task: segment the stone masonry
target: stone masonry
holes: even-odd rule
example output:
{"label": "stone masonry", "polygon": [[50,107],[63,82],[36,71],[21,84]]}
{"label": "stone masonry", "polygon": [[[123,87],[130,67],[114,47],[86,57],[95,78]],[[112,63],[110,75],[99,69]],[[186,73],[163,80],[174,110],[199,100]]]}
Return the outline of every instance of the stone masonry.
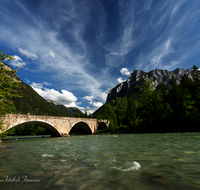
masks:
{"label": "stone masonry", "polygon": [[75,125],[78,123],[83,123],[87,125],[90,129],[91,131],[91,135],[95,133],[100,123],[101,124],[105,124],[107,128],[107,122],[106,120],[102,120],[87,118],[64,117],[51,116],[35,115],[15,114],[7,114],[3,121],[5,130],[9,130],[9,129],[18,125],[28,123],[32,123],[40,125],[51,131],[52,135],[55,136],[68,136],[70,132],[70,131],[73,127]]}

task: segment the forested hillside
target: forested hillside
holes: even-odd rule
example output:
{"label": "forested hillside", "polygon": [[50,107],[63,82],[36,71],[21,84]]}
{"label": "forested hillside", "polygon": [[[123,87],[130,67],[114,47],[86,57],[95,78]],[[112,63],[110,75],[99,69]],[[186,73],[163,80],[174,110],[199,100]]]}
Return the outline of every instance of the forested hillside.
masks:
{"label": "forested hillside", "polygon": [[[9,99],[9,105],[13,105],[13,109],[8,109],[8,105],[4,108],[2,103],[1,108],[5,111],[5,114],[9,113],[22,114],[28,114],[39,115],[60,116],[69,116],[69,115],[61,110],[60,110],[49,103],[32,89],[32,87],[28,85],[19,79],[16,73],[10,66],[3,62],[0,62],[2,70],[1,71],[1,78],[3,81],[3,71],[6,70],[7,74],[10,78],[11,76],[11,81],[17,81],[18,83],[19,88],[15,88],[11,91],[16,95]],[[0,134],[0,138],[2,136],[10,135],[14,132],[18,134],[22,134],[25,135],[30,134],[34,135],[39,134],[49,134],[49,132],[45,129],[42,127],[37,125],[31,124],[26,124],[24,125],[18,126],[11,129],[10,130]],[[6,90],[6,87],[2,86],[1,87],[1,94],[3,97],[4,93],[5,95],[4,90]],[[1,60],[4,60],[4,54],[1,53]],[[6,93],[9,94],[9,92]]]}
{"label": "forested hillside", "polygon": [[[21,97],[13,97],[12,99],[15,107],[16,113],[21,114],[27,114],[27,113],[35,115],[42,115],[61,116],[69,116],[68,114],[50,104],[35,91],[33,90],[31,86],[28,85],[19,79],[16,73],[17,72],[10,72],[9,74],[12,78],[14,80],[19,82],[19,88],[16,88],[16,94],[17,94]],[[3,62],[0,62],[1,65],[3,65],[3,68],[8,69],[6,70],[14,71],[10,66]]]}
{"label": "forested hillside", "polygon": [[101,118],[105,118],[110,121],[110,125],[106,132],[115,132],[119,133],[130,132],[178,132],[200,131],[200,74],[197,66],[194,66],[192,72],[193,80],[189,78],[185,73],[182,78],[180,84],[177,84],[177,80],[174,76],[170,80],[170,85],[165,85],[162,82],[157,90],[153,90],[153,81],[149,80],[142,80],[133,88],[127,89],[126,93],[121,97],[117,97],[109,102],[107,102],[104,106],[94,113],[94,116]]}
{"label": "forested hillside", "polygon": [[32,88],[32,87],[23,82],[21,82],[21,87],[18,89],[16,89],[21,97],[19,98],[13,98],[15,107],[16,107],[17,113],[24,114],[31,113],[29,114],[36,115],[63,116],[68,116],[66,113],[60,110],[49,103],[43,98],[35,91]]}

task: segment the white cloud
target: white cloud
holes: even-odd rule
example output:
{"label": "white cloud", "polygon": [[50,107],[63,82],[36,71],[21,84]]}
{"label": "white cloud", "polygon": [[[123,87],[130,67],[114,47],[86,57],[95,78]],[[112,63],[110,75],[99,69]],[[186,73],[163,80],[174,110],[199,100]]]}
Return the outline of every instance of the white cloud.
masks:
{"label": "white cloud", "polygon": [[89,101],[91,101],[95,98],[92,96],[86,96],[82,98],[85,99]]}
{"label": "white cloud", "polygon": [[85,99],[89,101],[95,100],[99,100],[103,102],[105,102],[107,97],[107,91],[103,91],[105,92],[95,94],[90,96],[86,96],[82,98]]}
{"label": "white cloud", "polygon": [[22,59],[18,56],[16,55],[12,56],[16,59],[11,61],[10,60],[9,64],[14,67],[25,66],[26,66],[26,64],[24,61],[22,64]]}
{"label": "white cloud", "polygon": [[91,104],[93,107],[98,108],[102,106],[104,104],[101,102],[94,102],[92,101],[88,104]]}
{"label": "white cloud", "polygon": [[76,102],[76,105],[78,105],[82,104],[82,102]]}
{"label": "white cloud", "polygon": [[15,55],[12,57],[14,57],[16,61],[22,61],[22,60],[19,56]]}
{"label": "white cloud", "polygon": [[47,82],[45,82],[43,83],[47,86],[51,86],[51,83]]}
{"label": "white cloud", "polygon": [[86,109],[87,112],[92,114],[94,112],[103,105],[104,102],[106,102],[107,95],[107,91],[104,91],[104,92],[89,96],[86,96],[82,98],[85,99],[89,101],[89,104],[93,107],[88,107],[88,105],[85,109],[84,107],[79,107],[79,108],[83,113]]}
{"label": "white cloud", "polygon": [[92,108],[88,106],[86,108],[82,107],[77,107],[84,113],[86,110],[89,115],[90,112],[90,114],[94,113],[97,109],[98,108]]}
{"label": "white cloud", "polygon": [[77,100],[76,96],[72,95],[74,94],[66,90],[61,90],[61,94],[60,92],[53,89],[49,89],[47,88],[41,89],[44,87],[37,85],[35,85],[36,83],[33,85],[31,85],[34,90],[41,96],[46,99],[51,100],[52,100],[58,103],[66,106],[67,107],[78,107],[75,102],[77,101]]}
{"label": "white cloud", "polygon": [[48,82],[38,83],[33,82],[31,85],[32,87],[37,88],[44,88],[43,85],[47,86],[51,86],[51,83]]}
{"label": "white cloud", "polygon": [[129,77],[130,73],[127,68],[122,68],[120,71],[122,75],[128,75]]}
{"label": "white cloud", "polygon": [[19,48],[18,47],[19,52],[24,55],[28,58],[32,59],[33,60],[38,59],[38,56],[37,55],[32,53],[25,49]]}
{"label": "white cloud", "polygon": [[38,89],[42,89],[43,87],[43,83],[37,83],[33,82],[31,85],[32,87]]}
{"label": "white cloud", "polygon": [[122,78],[122,77],[120,77],[116,80],[120,83],[127,81],[123,79]]}
{"label": "white cloud", "polygon": [[108,94],[106,90],[105,92],[103,92],[98,94],[97,93],[95,97],[96,99],[101,101],[104,102],[106,101],[107,95]]}

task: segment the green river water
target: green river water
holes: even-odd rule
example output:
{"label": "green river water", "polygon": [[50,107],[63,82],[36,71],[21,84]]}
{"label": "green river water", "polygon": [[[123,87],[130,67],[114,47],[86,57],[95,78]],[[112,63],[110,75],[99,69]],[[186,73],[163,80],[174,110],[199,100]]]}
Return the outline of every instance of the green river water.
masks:
{"label": "green river water", "polygon": [[130,134],[74,136],[63,138],[47,138],[8,140],[3,143],[4,148],[0,151],[0,190],[23,189],[39,189],[43,190],[47,189],[64,190],[111,190],[168,190],[191,190],[200,189],[200,133],[174,133],[172,134]]}

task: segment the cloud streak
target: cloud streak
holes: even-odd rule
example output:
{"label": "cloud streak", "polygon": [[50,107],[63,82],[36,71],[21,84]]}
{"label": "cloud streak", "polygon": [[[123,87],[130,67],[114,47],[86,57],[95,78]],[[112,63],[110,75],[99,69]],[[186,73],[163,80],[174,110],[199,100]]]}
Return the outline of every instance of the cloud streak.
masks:
{"label": "cloud streak", "polygon": [[21,54],[26,56],[26,57],[31,59],[34,60],[38,59],[38,56],[36,54],[32,53],[26,49],[18,48],[18,49]]}
{"label": "cloud streak", "polygon": [[[122,0],[115,1],[89,0],[81,1],[61,0],[57,2],[35,1],[27,1],[23,0],[13,1],[2,1],[2,10],[0,14],[2,22],[0,29],[0,46],[1,50],[16,56],[16,60],[10,64],[16,68],[22,59],[29,62],[26,70],[21,70],[20,75],[30,75],[34,77],[28,79],[34,88],[42,89],[41,94],[46,97],[48,91],[52,94],[57,93],[50,90],[48,84],[62,96],[67,94],[63,89],[71,93],[82,102],[81,109],[93,110],[95,106],[105,102],[108,91],[119,83],[124,81],[123,78],[128,77],[133,70],[137,69],[148,71],[155,69],[169,69],[173,70],[178,67],[189,68],[194,64],[198,65],[200,44],[200,10],[200,1],[176,0],[161,1],[149,0],[150,1]],[[47,81],[46,89],[41,87],[45,86],[44,81]]]}

